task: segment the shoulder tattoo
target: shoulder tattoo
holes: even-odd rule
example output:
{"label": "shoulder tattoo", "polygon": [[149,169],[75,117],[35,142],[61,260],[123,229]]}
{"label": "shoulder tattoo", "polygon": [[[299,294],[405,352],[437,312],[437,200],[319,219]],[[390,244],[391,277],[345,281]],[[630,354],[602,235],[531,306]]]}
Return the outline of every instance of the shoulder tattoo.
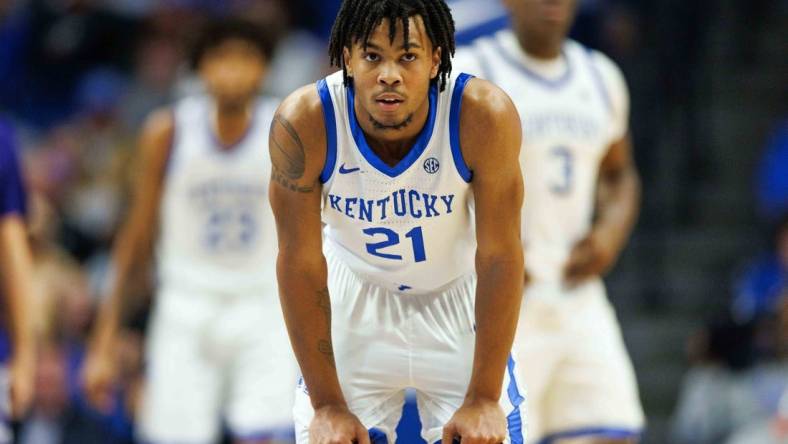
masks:
{"label": "shoulder tattoo", "polygon": [[278,113],[272,121],[270,132],[270,153],[273,166],[272,175],[272,181],[291,191],[302,193],[311,193],[315,188],[314,184],[303,185],[297,182],[304,176],[306,161],[306,154],[303,143],[293,125]]}

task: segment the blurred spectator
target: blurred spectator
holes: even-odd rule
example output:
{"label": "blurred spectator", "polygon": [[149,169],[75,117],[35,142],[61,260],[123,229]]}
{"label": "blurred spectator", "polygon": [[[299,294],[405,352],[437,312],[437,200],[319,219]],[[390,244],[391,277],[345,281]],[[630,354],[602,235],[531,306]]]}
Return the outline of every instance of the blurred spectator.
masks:
{"label": "blurred spectator", "polygon": [[[768,417],[776,411],[779,397],[788,385],[788,366],[784,360],[755,362],[753,346],[755,324],[738,324],[729,317],[710,324],[700,338],[695,338],[695,349],[690,351],[693,365],[683,379],[672,423],[671,444],[719,444],[735,431],[764,417]],[[780,340],[782,349],[788,342],[783,336]]]}
{"label": "blurred spectator", "polygon": [[130,64],[131,44],[137,28],[135,20],[101,9],[94,0],[31,0],[25,4],[29,15],[30,39],[26,62],[27,66],[25,96],[19,111],[24,118],[42,126],[47,126],[66,118],[74,111],[76,104],[72,93],[78,86],[82,75],[94,65],[102,64],[125,70]]}
{"label": "blurred spectator", "polygon": [[788,118],[780,122],[770,137],[762,155],[756,175],[756,194],[758,206],[762,217],[771,222],[783,214],[788,214]]}
{"label": "blurred spectator", "polygon": [[63,432],[60,423],[67,406],[67,395],[65,370],[62,354],[54,347],[45,347],[39,354],[36,376],[36,394],[33,411],[30,418],[23,427],[19,441],[24,444],[56,444],[63,441]]}
{"label": "blurred spectator", "polygon": [[0,107],[18,108],[24,99],[24,89],[26,82],[25,71],[26,73],[25,56],[30,37],[29,14],[27,8],[22,7],[22,0],[0,0]]}
{"label": "blurred spectator", "polygon": [[768,444],[774,441],[770,438],[772,420],[778,412],[779,400],[788,385],[788,291],[788,216],[776,228],[772,249],[750,267],[739,284],[732,308],[732,315],[712,324],[691,342],[690,358],[693,365],[685,376],[673,421],[673,441],[677,444],[709,444],[723,442],[732,435],[731,444]]}
{"label": "blurred spectator", "polygon": [[[769,405],[767,411],[763,415],[744,425],[734,432],[726,444],[783,444],[788,442],[788,390],[784,390],[776,403]],[[788,350],[788,293],[781,300],[779,311],[780,312],[778,325],[781,348],[780,354],[784,359]],[[777,392],[769,392],[772,396],[778,394]]]}
{"label": "blurred spectator", "polygon": [[34,444],[61,443],[100,444],[130,443],[132,436],[130,417],[141,370],[141,345],[138,335],[125,337],[118,343],[118,353],[123,359],[125,373],[119,385],[114,410],[105,415],[92,410],[82,396],[79,373],[83,361],[85,337],[94,312],[93,302],[84,269],[56,243],[58,215],[43,193],[33,191],[30,204],[30,234],[34,260],[34,319],[38,340],[43,350],[38,366],[37,384],[32,416],[23,426],[20,442]]}
{"label": "blurred spectator", "polygon": [[97,414],[86,410],[74,396],[73,381],[76,375],[73,368],[73,360],[64,348],[54,345],[46,345],[40,354],[36,377],[36,396],[31,416],[22,426],[19,443],[24,444],[132,444],[130,428],[127,419],[125,427],[116,417],[101,417]]}
{"label": "blurred spectator", "polygon": [[99,249],[107,247],[118,222],[124,203],[125,165],[130,158],[134,136],[125,126],[120,118],[121,99],[125,91],[125,80],[114,71],[98,69],[83,78],[79,91],[80,113],[68,124],[68,128],[78,139],[76,146],[79,163],[76,180],[71,189],[64,197],[63,207],[64,223],[86,241],[86,245],[73,247],[78,259],[85,260]]}
{"label": "blurred spectator", "polygon": [[768,251],[752,262],[747,268],[737,283],[732,309],[735,317],[741,321],[746,321],[759,318],[776,312],[780,298],[788,294],[788,211],[776,224],[771,245]]}
{"label": "blurred spectator", "polygon": [[[263,85],[265,93],[277,97],[285,97],[298,88],[316,81],[331,71],[328,62],[326,38],[317,37],[314,33],[292,26],[293,21],[305,17],[320,17],[322,14],[303,14],[304,9],[298,9],[280,0],[264,0],[253,2],[246,0],[235,0],[232,11],[236,15],[250,19],[270,29],[279,39]],[[334,2],[321,0],[322,6],[327,12],[331,10]],[[332,21],[336,13],[329,13],[321,16]],[[250,3],[256,6],[252,8],[245,6]],[[305,10],[314,11],[318,9],[314,8]]]}
{"label": "blurred spectator", "polygon": [[172,101],[172,88],[176,79],[182,56],[178,43],[172,38],[162,33],[155,33],[143,36],[136,48],[134,69],[131,83],[125,92],[120,109],[124,126],[133,130],[138,129],[144,120],[145,116],[154,109]]}

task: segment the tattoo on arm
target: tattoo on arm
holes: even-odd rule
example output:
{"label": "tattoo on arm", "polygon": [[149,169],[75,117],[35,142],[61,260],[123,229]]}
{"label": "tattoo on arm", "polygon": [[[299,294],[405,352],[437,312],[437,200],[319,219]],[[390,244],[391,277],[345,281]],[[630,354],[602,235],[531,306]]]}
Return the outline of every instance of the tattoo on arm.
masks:
{"label": "tattoo on arm", "polygon": [[335,362],[334,358],[333,345],[331,339],[331,308],[329,292],[327,286],[317,292],[317,303],[323,312],[328,324],[327,335],[327,339],[323,338],[318,341],[318,350],[324,355],[331,365],[333,367],[335,367]]}
{"label": "tattoo on arm", "polygon": [[315,189],[314,184],[304,186],[296,182],[302,178],[305,171],[306,157],[304,146],[296,130],[288,120],[277,113],[272,122],[270,133],[270,152],[273,165],[272,180],[287,189],[301,193],[310,193]]}

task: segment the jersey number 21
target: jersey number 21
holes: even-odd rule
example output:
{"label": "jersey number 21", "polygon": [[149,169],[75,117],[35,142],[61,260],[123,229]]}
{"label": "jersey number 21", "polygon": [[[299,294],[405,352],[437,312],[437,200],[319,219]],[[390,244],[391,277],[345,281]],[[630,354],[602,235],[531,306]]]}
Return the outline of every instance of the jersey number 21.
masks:
{"label": "jersey number 21", "polygon": [[[385,237],[383,241],[366,244],[366,249],[369,254],[386,259],[399,260],[404,258],[400,255],[380,251],[386,248],[400,244],[400,235],[396,232],[388,228],[381,227],[365,228],[362,232],[368,236],[375,237],[381,235]],[[414,262],[422,262],[426,260],[426,256],[422,228],[419,226],[412,229],[404,235],[410,239],[413,247]]]}

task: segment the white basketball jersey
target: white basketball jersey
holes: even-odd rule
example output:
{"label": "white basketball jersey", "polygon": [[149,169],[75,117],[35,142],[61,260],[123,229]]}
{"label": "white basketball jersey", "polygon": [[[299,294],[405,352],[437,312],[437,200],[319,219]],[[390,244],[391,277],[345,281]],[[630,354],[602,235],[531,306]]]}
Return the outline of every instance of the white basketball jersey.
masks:
{"label": "white basketball jersey", "polygon": [[474,258],[476,247],[472,202],[471,173],[464,161],[459,146],[459,111],[463,90],[470,76],[452,77],[442,93],[435,86],[429,90],[430,109],[428,119],[410,152],[395,166],[386,165],[370,148],[353,110],[354,90],[343,86],[342,72],[338,72],[318,82],[318,90],[323,104],[328,144],[326,164],[321,176],[323,184],[323,199],[324,245],[336,254],[358,275],[378,285],[407,294],[416,294],[434,291],[474,271]]}
{"label": "white basketball jersey", "polygon": [[233,146],[223,147],[216,137],[212,118],[214,106],[210,97],[199,96],[183,99],[175,107],[175,132],[166,174],[161,206],[158,254],[159,277],[163,285],[192,289],[222,292],[258,291],[275,285],[275,261],[277,249],[274,223],[268,200],[268,187],[271,168],[268,147],[269,126],[278,103],[269,99],[260,99],[246,134]]}
{"label": "white basketball jersey", "polygon": [[562,279],[563,269],[573,245],[588,234],[592,222],[599,165],[611,144],[624,136],[627,130],[628,100],[623,77],[611,61],[599,53],[590,51],[570,39],[564,45],[561,59],[541,63],[525,54],[512,31],[506,30],[489,37],[478,39],[472,46],[461,49],[455,61],[455,68],[464,70],[496,83],[512,98],[519,112],[523,127],[523,142],[520,158],[525,187],[525,201],[522,216],[526,268],[534,280],[557,282]]}

